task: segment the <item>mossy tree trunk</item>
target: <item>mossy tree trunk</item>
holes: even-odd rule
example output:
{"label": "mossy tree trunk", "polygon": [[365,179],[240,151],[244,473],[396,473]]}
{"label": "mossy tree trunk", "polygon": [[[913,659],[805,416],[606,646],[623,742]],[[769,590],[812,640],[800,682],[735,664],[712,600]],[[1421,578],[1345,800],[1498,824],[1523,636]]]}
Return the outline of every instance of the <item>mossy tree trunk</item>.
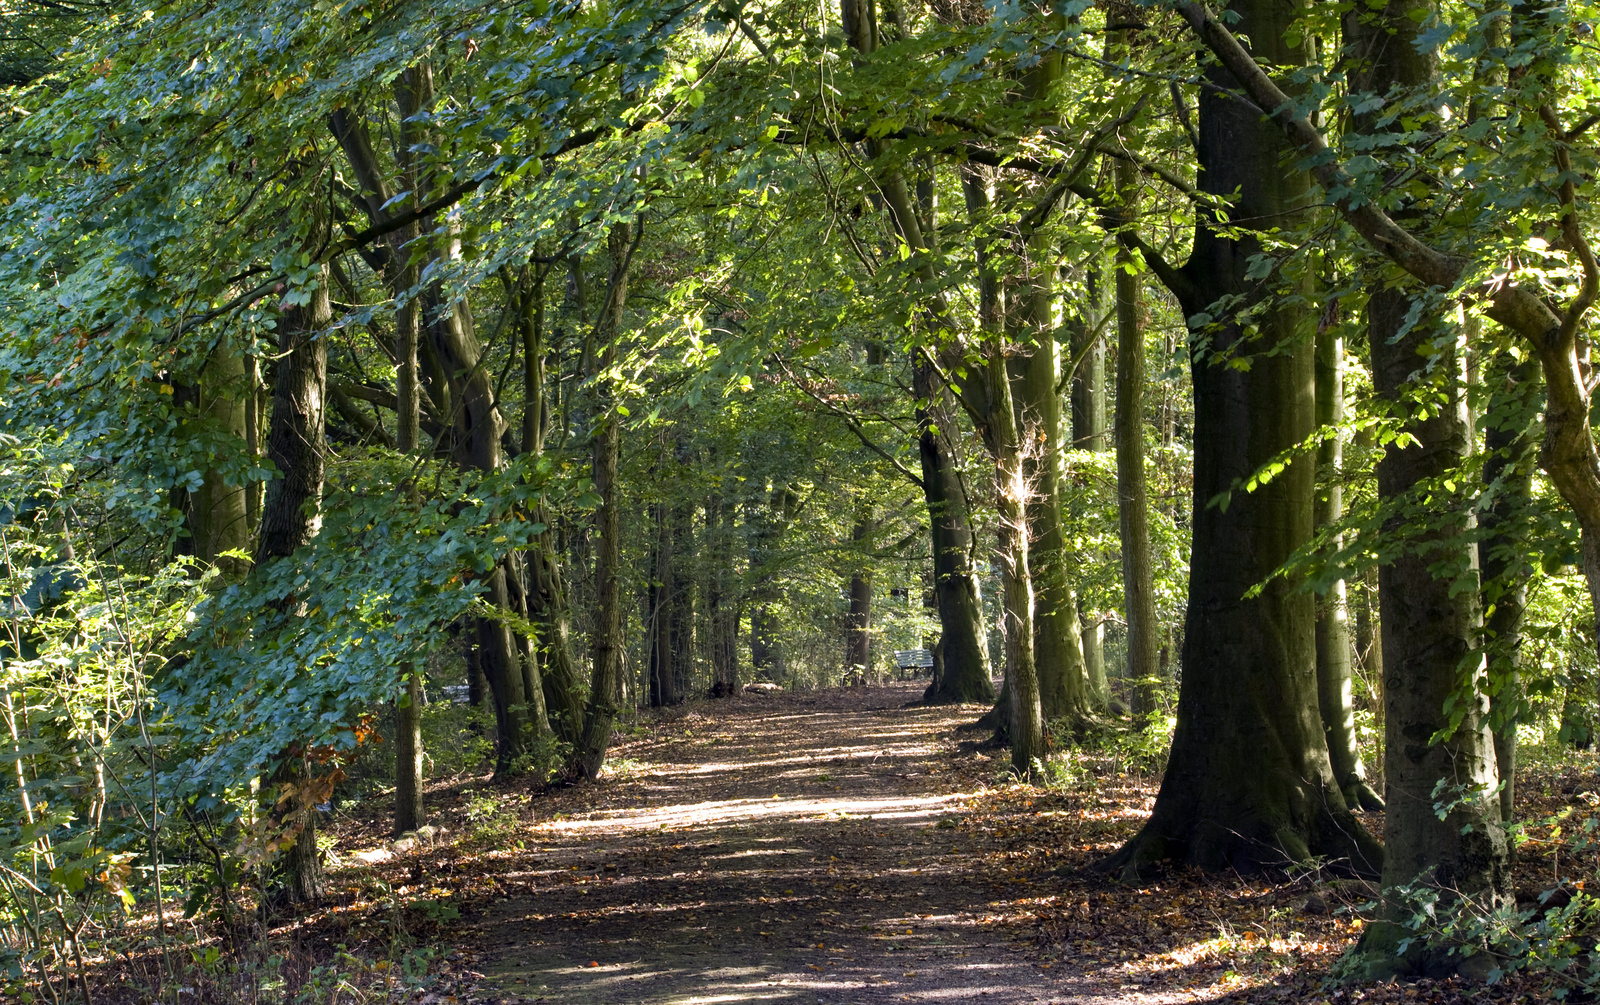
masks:
{"label": "mossy tree trunk", "polygon": [[[1383,808],[1383,801],[1367,782],[1356,733],[1348,602],[1344,580],[1339,580],[1320,598],[1316,626],[1316,652],[1319,706],[1334,775],[1349,805],[1377,811]],[[1334,524],[1342,517],[1342,447],[1335,430],[1343,420],[1343,341],[1334,325],[1318,324],[1315,349],[1316,419],[1324,434],[1317,453],[1319,483],[1313,516],[1318,528]]]}
{"label": "mossy tree trunk", "polygon": [[[1127,247],[1119,246],[1116,253],[1115,292],[1116,299],[1117,363],[1114,429],[1117,475],[1117,491],[1127,649],[1125,676],[1131,684],[1132,709],[1136,716],[1146,717],[1157,711],[1156,697],[1160,673],[1154,594],[1154,573],[1150,539],[1145,443],[1145,390],[1148,378],[1145,354],[1141,276],[1136,272],[1133,255]],[[1117,217],[1130,224],[1137,215],[1137,173],[1131,162],[1117,159],[1113,167],[1120,205]]]}
{"label": "mossy tree trunk", "polygon": [[[1177,295],[1191,326],[1191,366],[1195,403],[1192,556],[1176,729],[1165,775],[1149,822],[1108,864],[1130,876],[1156,861],[1176,859],[1209,868],[1277,866],[1319,856],[1338,869],[1374,875],[1382,851],[1349,811],[1329,763],[1317,701],[1313,600],[1292,583],[1268,577],[1311,536],[1315,471],[1309,459],[1298,459],[1256,491],[1232,490],[1311,434],[1314,412],[1311,332],[1304,308],[1271,303],[1278,286],[1295,282],[1275,273],[1266,283],[1249,277],[1250,261],[1263,247],[1250,231],[1222,233],[1200,218],[1190,261],[1177,271],[1147,252],[1146,260]],[[1230,219],[1292,226],[1312,200],[1306,177],[1291,168],[1285,140],[1259,112],[1230,96],[1236,80],[1208,58],[1202,65],[1210,85],[1199,90],[1199,189],[1233,201]],[[1300,65],[1304,53],[1285,44],[1285,34],[1301,8],[1291,0],[1239,0],[1228,7],[1259,60],[1278,65]],[[1238,314],[1247,304],[1258,308],[1247,324]],[[1214,496],[1232,491],[1226,506],[1213,504]]]}
{"label": "mossy tree trunk", "polygon": [[[1072,356],[1079,361],[1072,380],[1071,405],[1073,438],[1075,449],[1102,452],[1110,449],[1106,418],[1106,343],[1100,330],[1100,275],[1091,269],[1085,281],[1085,300],[1082,309],[1068,314]],[[1081,634],[1083,654],[1091,701],[1097,709],[1106,709],[1110,696],[1104,663],[1103,622],[1098,612],[1083,612]]]}
{"label": "mossy tree trunk", "polygon": [[[272,376],[273,392],[267,440],[267,455],[278,475],[267,486],[254,556],[255,569],[265,571],[277,562],[290,561],[297,549],[311,543],[319,525],[327,453],[325,428],[327,353],[323,332],[332,322],[325,267],[316,272],[307,303],[285,309],[279,325],[279,357]],[[316,838],[316,807],[308,795],[315,789],[303,751],[285,751],[271,778],[275,784],[289,788],[292,797],[275,803],[272,811],[280,826],[298,832],[278,863],[279,899],[290,904],[315,904],[326,896],[327,888]],[[276,605],[285,617],[294,617],[299,601],[291,594],[279,599]]]}
{"label": "mossy tree trunk", "polygon": [[611,372],[617,360],[623,324],[630,263],[639,238],[632,223],[614,223],[607,236],[610,269],[607,296],[595,334],[601,346],[594,373],[597,400],[591,442],[592,477],[599,504],[594,515],[597,540],[595,568],[596,609],[592,643],[592,674],[582,731],[575,752],[573,767],[589,780],[595,780],[602,769],[617,710],[614,699],[622,674],[621,567],[618,478],[621,426]]}
{"label": "mossy tree trunk", "polygon": [[1489,652],[1489,685],[1502,821],[1514,819],[1517,728],[1525,713],[1526,700],[1520,687],[1521,632],[1526,606],[1526,585],[1534,571],[1530,562],[1530,506],[1532,502],[1532,476],[1537,460],[1538,413],[1544,403],[1538,361],[1531,359],[1513,360],[1509,352],[1500,352],[1486,366],[1490,395],[1484,425],[1485,457],[1483,479],[1488,500],[1479,517],[1483,535],[1479,543],[1486,636]]}

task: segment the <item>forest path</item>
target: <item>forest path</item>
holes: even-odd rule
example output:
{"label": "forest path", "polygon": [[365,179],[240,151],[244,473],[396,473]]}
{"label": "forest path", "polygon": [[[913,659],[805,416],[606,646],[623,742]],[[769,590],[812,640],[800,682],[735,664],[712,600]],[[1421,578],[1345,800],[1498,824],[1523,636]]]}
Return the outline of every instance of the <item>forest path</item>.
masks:
{"label": "forest path", "polygon": [[480,935],[470,947],[486,980],[476,992],[480,1000],[598,1005],[764,1002],[1155,1002],[1193,1000],[1192,994],[1136,987],[1118,964],[1047,962],[1002,919],[1016,919],[1018,898],[1043,896],[1061,881],[1007,858],[962,823],[964,813],[1004,762],[958,748],[955,730],[982,710],[972,707],[907,708],[923,685],[904,684],[702,702],[613,748],[608,778],[533,802],[536,820],[518,834],[534,846],[505,854],[499,897],[468,922]]}

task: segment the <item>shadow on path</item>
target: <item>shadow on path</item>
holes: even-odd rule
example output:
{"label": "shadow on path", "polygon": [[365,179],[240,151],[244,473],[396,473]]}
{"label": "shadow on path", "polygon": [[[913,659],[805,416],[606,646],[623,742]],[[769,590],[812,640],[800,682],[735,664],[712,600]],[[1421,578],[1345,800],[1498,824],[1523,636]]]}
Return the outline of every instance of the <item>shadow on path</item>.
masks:
{"label": "shadow on path", "polygon": [[743,697],[704,704],[612,750],[613,772],[598,785],[534,803],[541,818],[523,835],[537,846],[510,856],[498,878],[505,895],[472,920],[486,980],[478,996],[502,1001],[600,1005],[760,1002],[1193,1002],[1193,995],[1127,988],[1111,970],[1051,968],[998,925],[1015,914],[1018,899],[1045,895],[1056,881],[999,863],[958,826],[966,806],[993,778],[999,761],[957,757],[954,729],[981,711],[972,707],[902,708],[917,697],[921,685],[899,685],[788,696]]}

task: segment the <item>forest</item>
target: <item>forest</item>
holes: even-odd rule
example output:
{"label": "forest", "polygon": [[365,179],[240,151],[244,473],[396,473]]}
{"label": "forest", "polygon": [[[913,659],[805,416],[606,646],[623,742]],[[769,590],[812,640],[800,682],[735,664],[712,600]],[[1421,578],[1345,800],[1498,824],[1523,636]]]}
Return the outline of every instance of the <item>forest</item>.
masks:
{"label": "forest", "polygon": [[6,0],[0,7],[0,750],[0,997],[25,1003],[899,1001],[986,993],[991,1001],[1592,1000],[1599,994],[1600,462],[1595,429],[1600,53],[1588,0],[333,0]]}

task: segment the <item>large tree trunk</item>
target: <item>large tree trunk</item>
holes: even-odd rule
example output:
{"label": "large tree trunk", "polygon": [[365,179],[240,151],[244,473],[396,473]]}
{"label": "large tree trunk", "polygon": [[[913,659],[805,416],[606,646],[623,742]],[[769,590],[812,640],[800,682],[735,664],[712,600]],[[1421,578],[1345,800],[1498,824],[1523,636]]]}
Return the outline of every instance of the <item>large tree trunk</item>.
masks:
{"label": "large tree trunk", "polygon": [[[1386,815],[1384,887],[1418,884],[1437,889],[1443,896],[1496,897],[1508,882],[1508,850],[1497,801],[1488,796],[1497,781],[1493,742],[1480,708],[1483,659],[1473,653],[1481,618],[1478,590],[1460,590],[1460,576],[1471,576],[1477,560],[1466,534],[1466,515],[1420,506],[1415,493],[1439,491],[1429,484],[1454,474],[1470,449],[1471,438],[1458,353],[1438,351],[1445,333],[1422,306],[1422,316],[1411,322],[1412,297],[1375,274],[1368,284],[1368,339],[1375,392],[1388,401],[1415,441],[1403,448],[1390,444],[1378,463],[1379,500],[1394,509],[1385,530],[1408,534],[1404,549],[1379,567],[1384,662]],[[1351,11],[1344,18],[1351,94],[1389,94],[1393,88],[1427,88],[1437,77],[1435,54],[1416,46],[1422,23],[1409,15],[1428,12],[1427,2]],[[1389,922],[1368,927],[1358,951],[1372,976],[1454,969],[1445,949],[1416,944],[1404,957],[1396,954],[1399,942],[1410,934],[1401,923],[1413,907],[1397,900],[1388,906]],[[1420,385],[1428,401],[1423,409],[1410,396]]]}
{"label": "large tree trunk", "polygon": [[597,406],[592,434],[592,479],[599,502],[594,519],[597,539],[595,570],[596,609],[592,645],[592,676],[582,732],[575,753],[575,766],[588,780],[595,780],[602,769],[617,710],[613,703],[622,670],[621,570],[618,475],[621,434],[620,417],[610,373],[616,362],[626,300],[628,271],[634,244],[632,224],[618,223],[611,227],[607,240],[611,266],[606,302],[596,333],[602,347],[595,368]]}
{"label": "large tree trunk", "polygon": [[991,703],[995,700],[978,582],[973,565],[973,542],[967,500],[950,443],[954,420],[946,389],[937,384],[931,365],[918,356],[913,362],[923,488],[929,512],[932,543],[935,604],[941,627],[938,649],[940,668],[923,699],[928,703]]}
{"label": "large tree trunk", "polygon": [[[1117,470],[1117,490],[1127,648],[1125,673],[1131,687],[1133,714],[1144,718],[1158,711],[1156,699],[1160,672],[1154,596],[1154,575],[1149,526],[1149,507],[1145,461],[1145,388],[1147,379],[1142,312],[1142,277],[1135,273],[1133,257],[1128,247],[1117,247],[1115,278],[1116,310],[1118,340],[1114,432]],[[1136,214],[1137,176],[1133,164],[1120,159],[1114,165],[1123,219],[1131,222]]]}
{"label": "large tree trunk", "polygon": [[[1190,261],[1171,281],[1188,318],[1216,310],[1223,297],[1243,298],[1192,333],[1191,358],[1195,403],[1192,557],[1176,730],[1164,780],[1148,823],[1108,864],[1133,877],[1155,860],[1177,859],[1208,868],[1276,866],[1320,856],[1335,869],[1374,874],[1382,851],[1351,814],[1332,774],[1317,703],[1313,600],[1292,583],[1268,577],[1310,537],[1315,466],[1301,458],[1254,491],[1235,489],[1268,462],[1301,443],[1313,429],[1311,334],[1303,307],[1263,305],[1246,328],[1237,311],[1271,293],[1246,276],[1261,241],[1247,232],[1227,236],[1200,220]],[[1259,111],[1231,97],[1235,81],[1208,59],[1204,71],[1212,85],[1199,91],[1200,189],[1229,199],[1237,189],[1231,220],[1290,227],[1311,200],[1304,176],[1289,169],[1284,140]],[[1259,56],[1277,64],[1299,64],[1303,56],[1282,41],[1300,7],[1288,0],[1239,0],[1230,6]],[[1216,495],[1232,491],[1225,507],[1212,502]]]}
{"label": "large tree trunk", "polygon": [[1486,634],[1489,654],[1489,685],[1502,821],[1509,823],[1514,817],[1517,728],[1526,704],[1520,685],[1521,628],[1526,608],[1526,584],[1534,571],[1529,560],[1530,519],[1527,510],[1532,502],[1532,476],[1537,458],[1538,413],[1544,401],[1537,360],[1512,361],[1509,353],[1501,353],[1487,367],[1490,395],[1485,425],[1485,459],[1483,479],[1489,499],[1478,517],[1483,534],[1479,546]]}
{"label": "large tree trunk", "polygon": [[[267,445],[268,458],[279,475],[268,484],[254,558],[255,568],[264,571],[276,562],[291,560],[296,550],[310,543],[319,525],[326,456],[325,423],[327,356],[323,331],[332,323],[325,268],[318,271],[307,305],[285,308],[280,324],[279,359],[275,368]],[[272,777],[275,784],[289,787],[295,795],[274,805],[273,813],[279,825],[299,832],[278,863],[279,897],[289,904],[317,903],[326,896],[326,883],[316,842],[316,808],[306,795],[313,790],[303,752],[286,751]],[[290,594],[276,603],[289,617],[299,602]]]}
{"label": "large tree trunk", "polygon": [[[1457,589],[1456,576],[1472,562],[1463,514],[1450,525],[1449,515],[1427,508],[1426,519],[1446,525],[1418,534],[1415,492],[1457,471],[1470,444],[1463,387],[1450,352],[1420,378],[1430,392],[1445,391],[1448,404],[1431,415],[1411,414],[1404,428],[1416,441],[1405,448],[1388,447],[1378,465],[1379,499],[1400,508],[1389,518],[1390,533],[1410,532],[1404,551],[1385,562],[1379,569],[1385,656],[1387,855],[1382,881],[1387,888],[1420,884],[1446,896],[1493,897],[1504,892],[1509,878],[1507,844],[1495,798],[1496,770],[1492,737],[1479,707],[1482,661],[1471,654],[1479,623],[1478,591]],[[1403,415],[1416,411],[1407,394],[1426,365],[1422,349],[1437,344],[1438,328],[1425,319],[1401,335],[1411,304],[1405,290],[1372,286],[1367,306],[1375,390]],[[1359,948],[1370,976],[1380,978],[1397,973],[1449,971],[1459,959],[1419,944],[1404,956],[1396,955],[1397,943],[1411,934],[1400,923],[1413,907],[1400,901],[1390,906],[1391,922],[1369,927]]]}
{"label": "large tree trunk", "polygon": [[[1333,773],[1349,805],[1380,811],[1384,803],[1367,782],[1356,734],[1347,597],[1344,581],[1339,580],[1322,596],[1316,624],[1316,652],[1319,705]],[[1343,420],[1343,342],[1334,326],[1319,324],[1316,339],[1316,420],[1325,437],[1318,447],[1319,486],[1314,509],[1314,521],[1318,527],[1330,526],[1342,518],[1342,448],[1335,430]]]}

